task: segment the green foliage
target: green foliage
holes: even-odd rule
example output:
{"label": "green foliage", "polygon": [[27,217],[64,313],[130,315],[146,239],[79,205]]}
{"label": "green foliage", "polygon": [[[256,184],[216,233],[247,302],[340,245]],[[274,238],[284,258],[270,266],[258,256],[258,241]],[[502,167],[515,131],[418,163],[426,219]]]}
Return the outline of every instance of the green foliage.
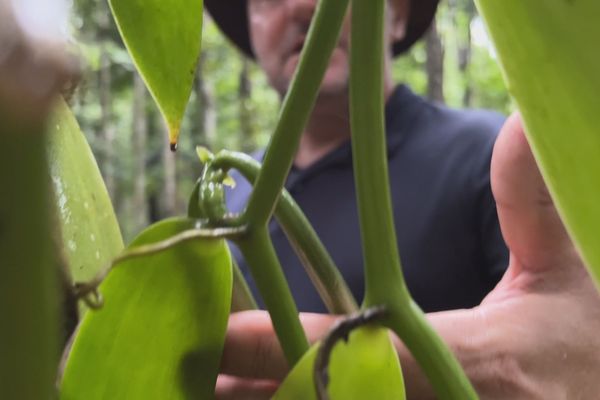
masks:
{"label": "green foliage", "polygon": [[125,43],[137,67],[159,107],[168,125],[171,145],[176,146],[182,119],[191,91],[201,46],[203,5],[202,0],[174,0],[167,2],[160,0],[109,0],[111,8]]}
{"label": "green foliage", "polygon": [[62,234],[63,253],[67,258],[73,280],[79,282],[91,280],[123,250],[123,242],[110,199],[93,155],[74,117],[62,99],[57,106],[49,126],[48,139],[48,155],[51,173],[61,225],[59,230]]}
{"label": "green foliage", "polygon": [[[348,341],[341,341],[336,344],[332,353],[328,370],[330,378],[328,389],[331,398],[348,400],[361,399],[401,400],[405,399],[404,383],[396,351],[391,342],[387,329],[382,328],[364,327],[352,332]],[[288,375],[274,396],[273,400],[307,400],[316,399],[316,394],[313,378],[314,364],[319,345],[318,343],[309,350]]]}
{"label": "green foliage", "polygon": [[[220,359],[230,305],[232,281],[231,259],[224,240],[197,238],[177,244],[161,252],[127,258],[116,264],[99,288],[106,301],[100,310],[86,313],[72,347],[65,370],[61,388],[61,400],[127,399],[207,399],[212,397]],[[171,219],[152,226],[143,232],[132,244],[130,249],[164,240],[194,227],[194,222],[186,219]]]}
{"label": "green foliage", "polygon": [[[29,110],[15,118],[15,113],[7,113],[6,102],[16,100],[6,95],[11,92],[3,92],[0,98],[0,179],[2,190],[0,197],[0,270],[2,274],[0,281],[0,398],[5,399],[49,399],[53,391],[56,366],[59,358],[59,301],[57,260],[53,247],[50,212],[50,187],[47,175],[47,164],[44,146],[43,126],[40,121],[33,123],[23,117]],[[3,78],[12,79],[7,73]]]}
{"label": "green foliage", "polygon": [[506,1],[501,5],[493,0],[478,0],[477,4],[481,9],[495,41],[509,87],[521,111],[532,148],[549,189],[565,224],[597,282],[600,282],[600,248],[598,244],[598,230],[600,219],[598,172],[600,168],[600,138],[597,119],[600,108],[598,103],[600,58],[597,48],[600,31],[596,16],[600,15],[600,3],[595,0],[582,0],[575,2],[554,0],[536,4],[514,0]]}

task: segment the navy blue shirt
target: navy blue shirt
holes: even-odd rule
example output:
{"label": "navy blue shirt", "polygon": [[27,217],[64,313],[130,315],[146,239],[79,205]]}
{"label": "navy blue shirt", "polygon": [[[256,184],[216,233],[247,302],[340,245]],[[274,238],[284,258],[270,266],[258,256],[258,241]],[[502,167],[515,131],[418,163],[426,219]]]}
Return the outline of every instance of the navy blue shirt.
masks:
{"label": "navy blue shirt", "polygon": [[[385,110],[390,182],[398,244],[408,288],[416,301],[425,312],[475,307],[500,279],[508,263],[508,253],[500,232],[495,205],[491,192],[489,171],[492,148],[505,117],[488,111],[471,110],[459,111],[429,102],[412,93],[408,87],[400,84],[387,102]],[[349,140],[306,169],[293,168],[285,186],[303,210],[339,268],[359,304],[364,294],[363,263],[352,164],[351,146]],[[325,312],[325,308],[283,232],[275,221],[270,222],[270,234],[300,311]],[[234,177],[238,184],[235,190],[228,192],[227,202],[231,211],[241,212],[246,203],[252,187],[238,175]],[[232,248],[233,253],[257,299],[261,301],[256,286],[238,249]]]}

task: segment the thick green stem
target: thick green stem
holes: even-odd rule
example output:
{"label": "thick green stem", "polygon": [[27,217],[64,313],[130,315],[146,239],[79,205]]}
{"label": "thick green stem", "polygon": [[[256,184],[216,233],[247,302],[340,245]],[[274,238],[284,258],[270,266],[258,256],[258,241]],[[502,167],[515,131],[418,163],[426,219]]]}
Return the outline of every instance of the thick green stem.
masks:
{"label": "thick green stem", "polygon": [[49,221],[49,197],[48,168],[45,160],[44,135],[40,132],[25,132],[17,124],[5,126],[5,117],[2,124],[8,130],[0,129],[0,185],[4,189],[0,201],[0,252],[2,259],[0,286],[0,382],[3,399],[51,399],[59,351],[58,269],[52,254]]}
{"label": "thick green stem", "polygon": [[357,192],[357,199],[363,247],[366,286],[365,301],[367,307],[398,301],[408,304],[410,297],[403,278],[398,251],[390,196],[384,118],[383,67],[383,24],[385,0],[353,0],[351,54],[351,114],[353,165]]}
{"label": "thick green stem", "polygon": [[313,20],[307,38],[296,73],[284,101],[278,123],[266,151],[263,166],[249,201],[245,216],[246,222],[253,226],[258,225],[266,225],[274,209],[276,201],[281,191],[297,150],[299,142],[308,118],[312,110],[321,82],[329,64],[329,60],[337,42],[349,0],[320,0]]}
{"label": "thick green stem", "polygon": [[15,109],[8,112],[4,105],[11,100],[0,97],[0,183],[3,192],[0,198],[0,252],[2,259],[0,270],[0,397],[8,399],[51,399],[54,389],[54,380],[59,357],[59,329],[58,286],[59,268],[53,253],[49,213],[50,209],[50,188],[48,166],[46,160],[44,127],[40,120],[34,124],[29,120],[14,118]]}
{"label": "thick green stem", "polygon": [[[300,208],[287,191],[283,190],[275,207],[275,217],[284,231],[296,253],[301,260],[312,282],[329,311],[335,314],[347,314],[357,311],[357,305],[353,296],[347,285],[332,259],[308,220]],[[238,170],[249,182],[254,183],[260,171],[260,163],[245,154],[226,151],[222,151],[217,154],[213,163],[214,167],[225,169],[233,168]]]}
{"label": "thick green stem", "polygon": [[252,274],[269,312],[276,333],[290,367],[294,365],[308,349],[308,342],[298,317],[298,312],[283,273],[266,227],[249,231],[247,234],[234,239],[244,256],[251,270]]}
{"label": "thick green stem", "polygon": [[352,146],[358,206],[364,257],[366,288],[365,307],[384,306],[390,313],[388,326],[394,330],[405,343],[425,372],[439,397],[445,399],[477,399],[476,394],[454,356],[428,324],[423,314],[411,299],[403,277],[397,245],[389,186],[384,115],[383,73],[384,69],[384,15],[386,0],[352,0],[351,109]]}
{"label": "thick green stem", "polygon": [[437,397],[441,399],[460,400],[479,399],[470,382],[464,373],[461,366],[454,355],[427,321],[423,312],[412,300],[410,304],[399,307],[390,307],[388,311],[389,316],[385,319],[384,324],[395,332],[411,352],[432,385]]}

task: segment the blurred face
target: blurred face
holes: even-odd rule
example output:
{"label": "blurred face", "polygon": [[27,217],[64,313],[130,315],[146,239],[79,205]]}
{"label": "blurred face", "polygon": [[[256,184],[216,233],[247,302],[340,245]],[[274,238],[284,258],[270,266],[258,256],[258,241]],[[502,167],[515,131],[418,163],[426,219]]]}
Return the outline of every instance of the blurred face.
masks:
{"label": "blurred face", "polygon": [[[311,20],[315,10],[317,0],[248,0],[248,15],[251,40],[257,60],[267,75],[271,84],[282,96],[287,90],[299,61],[300,53],[303,47]],[[348,14],[345,19],[337,46],[334,50],[321,87],[321,95],[347,93],[349,77],[349,54],[350,18]],[[390,44],[404,36],[406,18],[408,14],[407,0],[391,0],[387,13],[386,30],[386,41]],[[390,59],[392,54],[387,54]]]}

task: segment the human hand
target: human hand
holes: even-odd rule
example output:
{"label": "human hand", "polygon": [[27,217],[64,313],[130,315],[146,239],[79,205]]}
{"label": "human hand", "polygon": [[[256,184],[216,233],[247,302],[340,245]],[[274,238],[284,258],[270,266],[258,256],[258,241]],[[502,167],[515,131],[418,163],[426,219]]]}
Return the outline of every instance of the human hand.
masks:
{"label": "human hand", "polygon": [[[510,250],[509,266],[502,280],[480,305],[474,309],[434,314],[429,319],[458,356],[467,374],[483,399],[596,399],[600,390],[600,382],[597,378],[600,366],[600,297],[561,222],[543,182],[525,138],[520,117],[514,114],[506,123],[495,145],[491,171],[492,186],[504,238]],[[408,380],[419,383],[419,379]]]}
{"label": "human hand", "polygon": [[[497,141],[492,161],[492,185],[504,238],[511,252],[509,267],[499,285],[474,309],[443,312],[428,315],[429,320],[455,353],[482,399],[594,399],[600,391],[600,381],[596,376],[600,366],[600,298],[572,243],[566,233],[541,178],[523,133],[520,117],[514,115],[506,123]],[[253,311],[231,316],[222,365],[222,373],[217,384],[217,399],[266,399],[276,390],[278,381],[284,377],[288,369],[266,312]],[[396,344],[401,360],[410,399],[434,398],[433,393],[411,355],[397,339]],[[323,336],[338,317],[326,315],[304,314],[301,318],[309,339],[313,341]]]}

